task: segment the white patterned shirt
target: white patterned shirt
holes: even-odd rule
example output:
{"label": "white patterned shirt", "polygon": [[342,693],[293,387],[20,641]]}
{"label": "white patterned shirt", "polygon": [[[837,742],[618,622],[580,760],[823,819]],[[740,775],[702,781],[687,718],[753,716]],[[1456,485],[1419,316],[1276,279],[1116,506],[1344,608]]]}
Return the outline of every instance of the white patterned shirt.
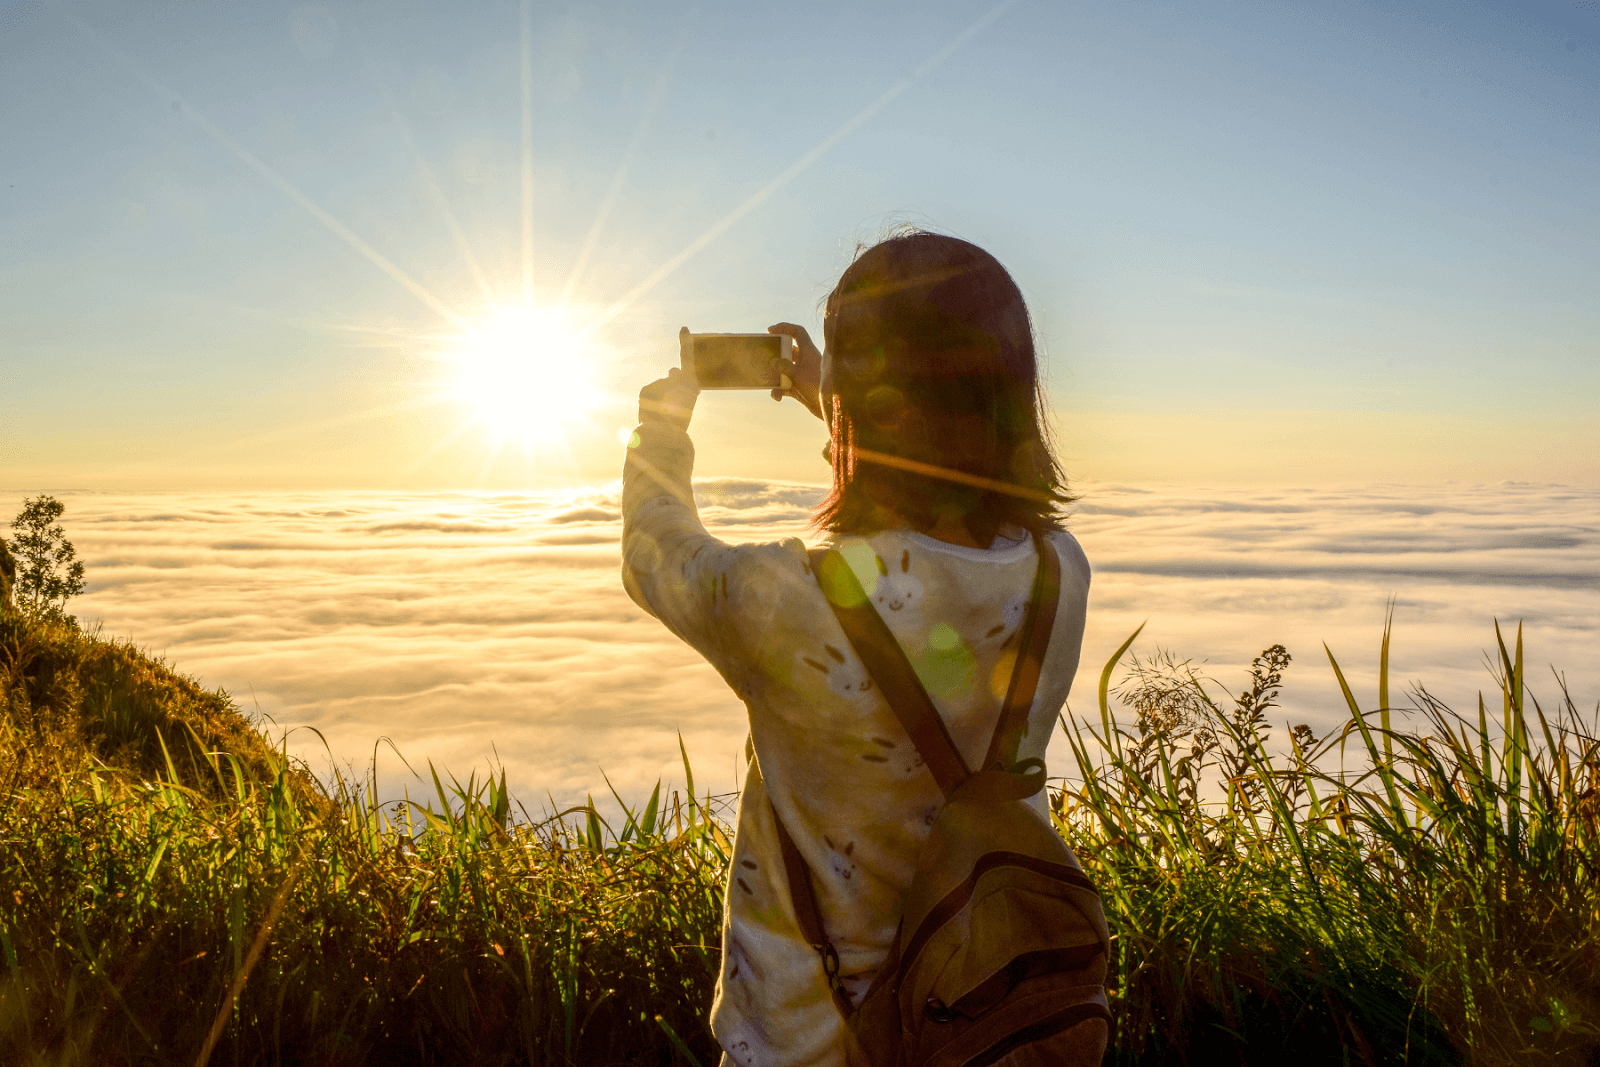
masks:
{"label": "white patterned shirt", "polygon": [[[916,857],[943,799],[909,738],[857,659],[811,572],[805,546],[798,540],[731,546],[709,535],[698,518],[691,491],[693,446],[684,430],[654,420],[639,427],[624,468],[623,583],[632,599],[710,661],[747,706],[753,752],[741,801],[725,900],[722,965],[710,1023],[730,1062],[745,1067],[843,1064],[843,1021],[827,987],[819,956],[802,938],[789,892],[773,815],[777,811],[811,871],[817,902],[849,993],[858,999],[883,962],[897,928]],[[835,541],[914,667],[969,765],[976,766],[988,747],[1009,678],[1037,566],[1028,537],[998,538],[988,550],[958,546],[905,529]],[[1090,571],[1086,558],[1071,533],[1050,535],[1063,565],[1058,610],[1020,757],[1043,757],[1079,660]]]}

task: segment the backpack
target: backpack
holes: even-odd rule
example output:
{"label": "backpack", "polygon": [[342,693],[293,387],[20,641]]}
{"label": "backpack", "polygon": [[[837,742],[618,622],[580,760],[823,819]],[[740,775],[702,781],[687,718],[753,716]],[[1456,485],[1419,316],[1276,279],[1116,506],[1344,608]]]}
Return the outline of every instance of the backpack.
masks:
{"label": "backpack", "polygon": [[[1097,892],[1054,827],[1025,801],[1045,786],[1045,766],[1039,758],[1016,762],[1021,736],[1031,708],[1059,597],[1060,562],[1052,544],[1035,533],[1039,564],[1008,690],[987,755],[977,772],[969,769],[904,652],[874,609],[849,566],[836,550],[812,552],[813,571],[846,635],[947,798],[918,856],[899,927],[884,964],[858,1006],[852,1006],[839,981],[837,956],[826,938],[808,868],[779,817],[778,834],[800,929],[819,954],[854,1046],[846,1051],[852,1067],[984,1067],[991,1064],[1099,1064],[1111,1022],[1104,991],[1109,935]],[[1106,1022],[1088,1034],[1073,1029],[1091,1018]]]}

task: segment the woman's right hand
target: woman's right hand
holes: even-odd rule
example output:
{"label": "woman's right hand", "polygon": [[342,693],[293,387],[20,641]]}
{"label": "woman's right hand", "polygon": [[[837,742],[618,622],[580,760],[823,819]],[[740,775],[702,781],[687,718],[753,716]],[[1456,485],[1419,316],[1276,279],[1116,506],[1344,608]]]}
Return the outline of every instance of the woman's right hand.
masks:
{"label": "woman's right hand", "polygon": [[773,399],[778,402],[786,395],[795,397],[820,420],[826,418],[821,406],[820,395],[822,356],[804,327],[786,322],[770,326],[767,333],[791,337],[796,343],[796,357],[792,364],[787,364],[785,370],[792,383],[789,389],[774,389],[771,393]]}
{"label": "woman's right hand", "polygon": [[[640,393],[639,419],[641,423],[657,420],[665,422],[687,431],[699,391],[698,384],[693,375],[679,368],[670,368],[667,377],[653,382],[643,388]],[[687,344],[689,330],[685,327],[680,330],[680,349]]]}

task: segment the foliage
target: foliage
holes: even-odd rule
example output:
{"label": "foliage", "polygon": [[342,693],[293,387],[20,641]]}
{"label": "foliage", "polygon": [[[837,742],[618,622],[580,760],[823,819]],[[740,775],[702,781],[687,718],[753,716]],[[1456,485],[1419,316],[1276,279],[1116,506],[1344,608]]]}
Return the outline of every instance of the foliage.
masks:
{"label": "foliage", "polygon": [[[705,1062],[714,1048],[701,1020],[713,977],[728,843],[709,798],[654,797],[614,832],[590,805],[574,818],[514,821],[504,781],[434,782],[427,804],[379,806],[376,780],[321,787],[282,758],[219,735],[180,751],[166,739],[187,733],[152,714],[142,720],[163,753],[161,774],[127,773],[94,757],[104,711],[125,718],[142,713],[83,696],[115,683],[127,647],[91,650],[97,639],[56,624],[35,640],[69,647],[18,656],[14,630],[2,645],[6,662],[31,665],[0,676],[0,1059],[7,1064],[150,1063],[663,1063],[687,1048]],[[166,699],[179,704],[223,700],[165,672]],[[136,757],[140,749],[100,748]]]}
{"label": "foliage", "polygon": [[[1112,1062],[1132,1064],[1202,1063],[1524,1064],[1600,1056],[1600,799],[1600,743],[1562,684],[1560,702],[1549,714],[1527,691],[1520,629],[1514,653],[1499,643],[1502,714],[1492,721],[1481,699],[1475,720],[1460,717],[1420,686],[1411,696],[1422,730],[1395,729],[1388,697],[1388,627],[1380,652],[1378,709],[1362,711],[1331,651],[1327,657],[1351,713],[1343,729],[1319,742],[1305,725],[1289,728],[1289,753],[1275,758],[1266,748],[1267,713],[1290,660],[1279,645],[1255,659],[1247,688],[1230,702],[1214,699],[1194,665],[1163,654],[1134,665],[1116,694],[1136,715],[1130,729],[1112,715],[1110,679],[1132,636],[1101,674],[1099,727],[1064,720],[1080,779],[1053,797],[1058,824],[1100,888],[1115,935],[1113,1010],[1121,1023]],[[1344,770],[1348,747],[1359,769]]]}
{"label": "foliage", "polygon": [[84,564],[76,559],[76,549],[66,538],[64,530],[57,522],[66,507],[53,497],[42,495],[24,500],[24,507],[10,524],[18,532],[9,542],[9,550],[16,558],[17,570],[13,595],[18,609],[33,616],[58,616],[64,614],[66,601],[84,591]]}
{"label": "foliage", "polygon": [[[717,937],[729,849],[721,800],[657,792],[611,827],[591,805],[535,821],[506,795],[505,780],[431,781],[426,799],[382,806],[375,778],[319,784],[269,747],[227,701],[121,645],[52,621],[11,616],[0,642],[0,1063],[439,1064],[713,1064],[718,1054],[703,1022],[719,964]],[[1135,661],[1119,686],[1110,683],[1133,638],[1102,672],[1099,725],[1065,722],[1077,772],[1052,799],[1058,824],[1100,887],[1114,932],[1115,1063],[1542,1063],[1600,1048],[1596,886],[1600,884],[1600,744],[1567,695],[1549,712],[1527,693],[1520,642],[1501,656],[1501,714],[1461,720],[1421,688],[1411,695],[1422,729],[1397,729],[1388,700],[1386,633],[1378,709],[1363,712],[1352,694],[1345,728],[1321,741],[1294,727],[1286,756],[1269,751],[1267,722],[1290,659],[1280,647],[1262,653],[1240,695],[1228,698],[1193,665],[1164,654]],[[1113,715],[1113,692],[1132,718]]]}
{"label": "foliage", "polygon": [[0,613],[13,610],[12,589],[16,572],[16,564],[4,538],[0,538]]}
{"label": "foliage", "polygon": [[[73,620],[59,615],[37,618],[0,613],[0,711],[7,728],[7,743],[17,747],[17,758],[0,764],[0,776],[9,772],[28,785],[43,785],[63,769],[86,760],[121,778],[152,781],[170,777],[172,784],[215,794],[220,790],[210,765],[219,751],[242,764],[249,775],[260,780],[273,778],[283,762],[254,723],[221,690],[207,690],[126,643],[83,631]],[[294,774],[290,780],[299,797],[309,802],[319,793],[315,781],[305,774]]]}

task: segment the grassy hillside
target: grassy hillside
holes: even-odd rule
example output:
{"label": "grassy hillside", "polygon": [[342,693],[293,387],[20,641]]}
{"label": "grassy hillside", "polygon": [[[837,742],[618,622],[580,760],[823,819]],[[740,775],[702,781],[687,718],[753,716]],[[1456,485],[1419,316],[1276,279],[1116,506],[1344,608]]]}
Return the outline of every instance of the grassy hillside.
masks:
{"label": "grassy hillside", "polygon": [[[166,780],[213,794],[231,782],[234,769],[253,780],[271,780],[283,762],[263,735],[224,692],[206,689],[123,641],[108,640],[82,631],[70,617],[34,621],[16,611],[0,611],[0,681],[8,743],[17,745],[21,757],[12,770],[29,767],[29,784],[39,784],[39,776],[97,764],[119,780]],[[315,794],[312,780],[296,773],[289,779],[303,799]]]}
{"label": "grassy hillside", "polygon": [[[223,693],[206,690],[122,642],[0,616],[0,1061],[8,1064],[715,1063],[716,1049],[702,1022],[719,962],[715,945],[729,842],[708,798],[652,796],[613,827],[584,809],[540,824],[516,819],[502,782],[439,783],[427,806],[379,807],[373,783],[319,783],[283,759]],[[1420,693],[1421,730],[1391,729],[1386,679],[1373,712],[1353,696],[1346,729],[1320,741],[1297,729],[1287,756],[1269,753],[1263,731],[1289,658],[1280,648],[1264,653],[1238,699],[1219,701],[1181,662],[1139,662],[1114,686],[1116,661],[1105,668],[1098,716],[1065,725],[1079,765],[1053,800],[1060,828],[1101,887],[1115,935],[1116,1063],[1400,1064],[1600,1062],[1599,746],[1568,698],[1548,712],[1525,694],[1521,646],[1506,651],[1497,703],[1463,720]],[[1361,776],[1333,773],[1340,748]]]}
{"label": "grassy hillside", "polygon": [[344,1063],[669,1063],[686,1040],[704,1061],[713,1045],[699,1023],[713,978],[726,840],[698,804],[653,804],[639,824],[609,836],[597,821],[513,824],[503,783],[439,786],[431,810],[387,811],[352,783],[320,784],[278,756],[231,702],[126,646],[81,633],[68,623],[32,624],[11,613],[0,622],[0,1058],[5,1064]]}

